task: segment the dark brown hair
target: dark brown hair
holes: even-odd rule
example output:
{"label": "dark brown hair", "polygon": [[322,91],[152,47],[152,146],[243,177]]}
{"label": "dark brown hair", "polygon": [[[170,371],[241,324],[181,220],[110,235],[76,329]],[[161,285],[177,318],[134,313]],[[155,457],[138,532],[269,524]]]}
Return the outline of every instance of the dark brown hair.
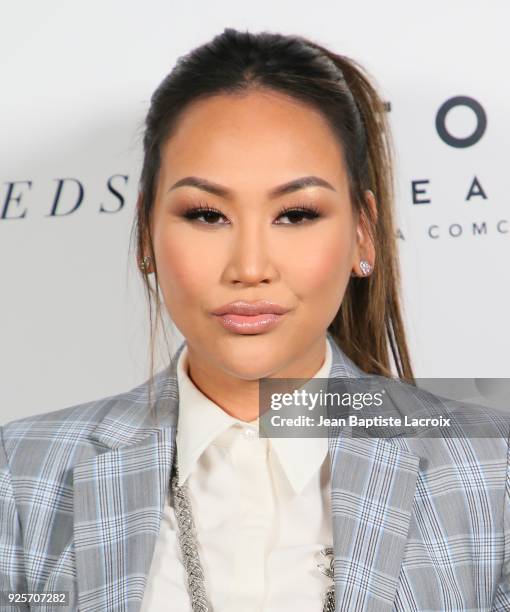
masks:
{"label": "dark brown hair", "polygon": [[[283,93],[304,102],[322,113],[341,144],[347,169],[352,204],[355,213],[364,215],[375,247],[376,259],[373,273],[367,277],[351,277],[342,303],[328,330],[345,354],[366,372],[391,377],[391,356],[399,378],[415,383],[401,314],[399,266],[394,224],[393,147],[384,104],[366,71],[354,60],[331,51],[303,37],[266,32],[258,33],[243,32],[228,28],[208,42],[179,58],[175,66],[153,93],[145,122],[143,167],[141,173],[134,229],[136,233],[137,257],[139,265],[144,255],[152,256],[155,289],[146,274],[142,274],[149,302],[151,333],[151,379],[153,372],[154,333],[152,311],[153,297],[156,305],[156,320],[162,311],[150,225],[163,145],[171,135],[181,112],[192,102],[211,95],[244,93],[254,89],[268,89]],[[363,193],[369,189],[374,193],[377,206],[377,219],[373,218]]]}

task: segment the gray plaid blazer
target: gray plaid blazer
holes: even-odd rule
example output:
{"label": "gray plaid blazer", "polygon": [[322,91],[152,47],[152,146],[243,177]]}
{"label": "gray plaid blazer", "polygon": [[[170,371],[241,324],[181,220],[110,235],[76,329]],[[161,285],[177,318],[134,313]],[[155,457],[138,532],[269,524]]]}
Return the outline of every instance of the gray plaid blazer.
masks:
{"label": "gray plaid blazer", "polygon": [[[139,611],[160,525],[174,451],[179,400],[175,366],[182,344],[171,364],[155,376],[155,413],[148,410],[146,382],[126,392],[48,413],[11,422],[1,429],[0,460],[0,590],[22,592],[69,591],[72,611]],[[489,438],[355,437],[348,426],[329,434],[336,606],[336,612],[510,611],[510,493],[508,423],[501,412],[486,410],[495,435]],[[333,349],[332,377],[366,376],[327,335]],[[405,396],[406,410],[429,411],[442,400],[412,386]],[[40,606],[40,610],[62,610],[62,607]],[[178,612],[168,601],[168,612]]]}

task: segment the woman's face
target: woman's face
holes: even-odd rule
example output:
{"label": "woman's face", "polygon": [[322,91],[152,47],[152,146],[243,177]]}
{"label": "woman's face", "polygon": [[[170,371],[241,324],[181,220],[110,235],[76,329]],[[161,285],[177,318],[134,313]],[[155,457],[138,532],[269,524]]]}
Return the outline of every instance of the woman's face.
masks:
{"label": "woman's face", "polygon": [[[350,201],[347,177],[341,149],[329,126],[317,110],[284,95],[269,91],[255,91],[243,96],[221,94],[196,102],[187,108],[163,149],[152,220],[152,233],[160,287],[169,315],[187,341],[189,356],[203,372],[221,371],[225,374],[247,380],[293,372],[292,364],[306,365],[306,355],[324,356],[325,334],[341,304],[352,269],[359,273],[359,259],[364,257],[373,264],[373,250],[362,225],[356,221]],[[268,300],[289,309],[271,329],[246,334],[226,329],[213,311],[223,305],[238,300],[249,301]],[[309,212],[284,213],[282,208],[311,207]],[[189,212],[200,207],[212,207],[217,213]],[[311,375],[321,366],[320,360]]]}

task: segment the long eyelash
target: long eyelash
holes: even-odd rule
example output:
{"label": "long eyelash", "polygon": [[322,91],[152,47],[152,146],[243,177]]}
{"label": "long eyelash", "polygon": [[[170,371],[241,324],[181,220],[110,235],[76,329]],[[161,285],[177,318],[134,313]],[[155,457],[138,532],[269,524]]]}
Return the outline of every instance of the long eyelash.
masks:
{"label": "long eyelash", "polygon": [[208,212],[217,214],[223,216],[223,213],[216,209],[208,205],[197,205],[199,206],[189,208],[184,214],[184,218],[185,217],[189,219],[194,219],[201,214]]}
{"label": "long eyelash", "polygon": [[[277,216],[279,217],[288,213],[298,211],[308,213],[313,218],[320,217],[320,212],[318,207],[313,204],[309,204],[305,205],[292,205],[283,207],[279,212]],[[224,216],[222,212],[206,204],[201,204],[197,206],[189,208],[184,214],[185,218],[193,220],[197,217],[204,213],[211,213]]]}
{"label": "long eyelash", "polygon": [[280,210],[278,217],[289,212],[295,211],[299,211],[309,213],[314,218],[320,216],[320,212],[317,206],[310,204],[305,205],[295,205],[287,206]]}

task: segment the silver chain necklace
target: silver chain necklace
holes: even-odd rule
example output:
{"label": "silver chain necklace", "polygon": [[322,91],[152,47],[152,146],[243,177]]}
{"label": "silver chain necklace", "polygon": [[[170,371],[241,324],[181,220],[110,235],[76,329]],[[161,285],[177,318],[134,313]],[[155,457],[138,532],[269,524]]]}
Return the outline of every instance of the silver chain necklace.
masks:
{"label": "silver chain necklace", "polygon": [[[195,528],[189,496],[187,482],[182,485],[178,484],[179,475],[177,457],[177,448],[174,452],[173,473],[170,482],[174,505],[174,509],[178,527],[178,538],[186,572],[189,593],[193,612],[210,612],[205,585],[204,574],[199,555]],[[321,572],[334,580],[334,572],[333,568],[334,552],[332,547],[326,547],[321,550],[321,554],[326,557],[330,557],[330,565],[326,568],[322,565],[317,566]],[[335,612],[335,606],[334,583],[326,591],[323,612]]]}

